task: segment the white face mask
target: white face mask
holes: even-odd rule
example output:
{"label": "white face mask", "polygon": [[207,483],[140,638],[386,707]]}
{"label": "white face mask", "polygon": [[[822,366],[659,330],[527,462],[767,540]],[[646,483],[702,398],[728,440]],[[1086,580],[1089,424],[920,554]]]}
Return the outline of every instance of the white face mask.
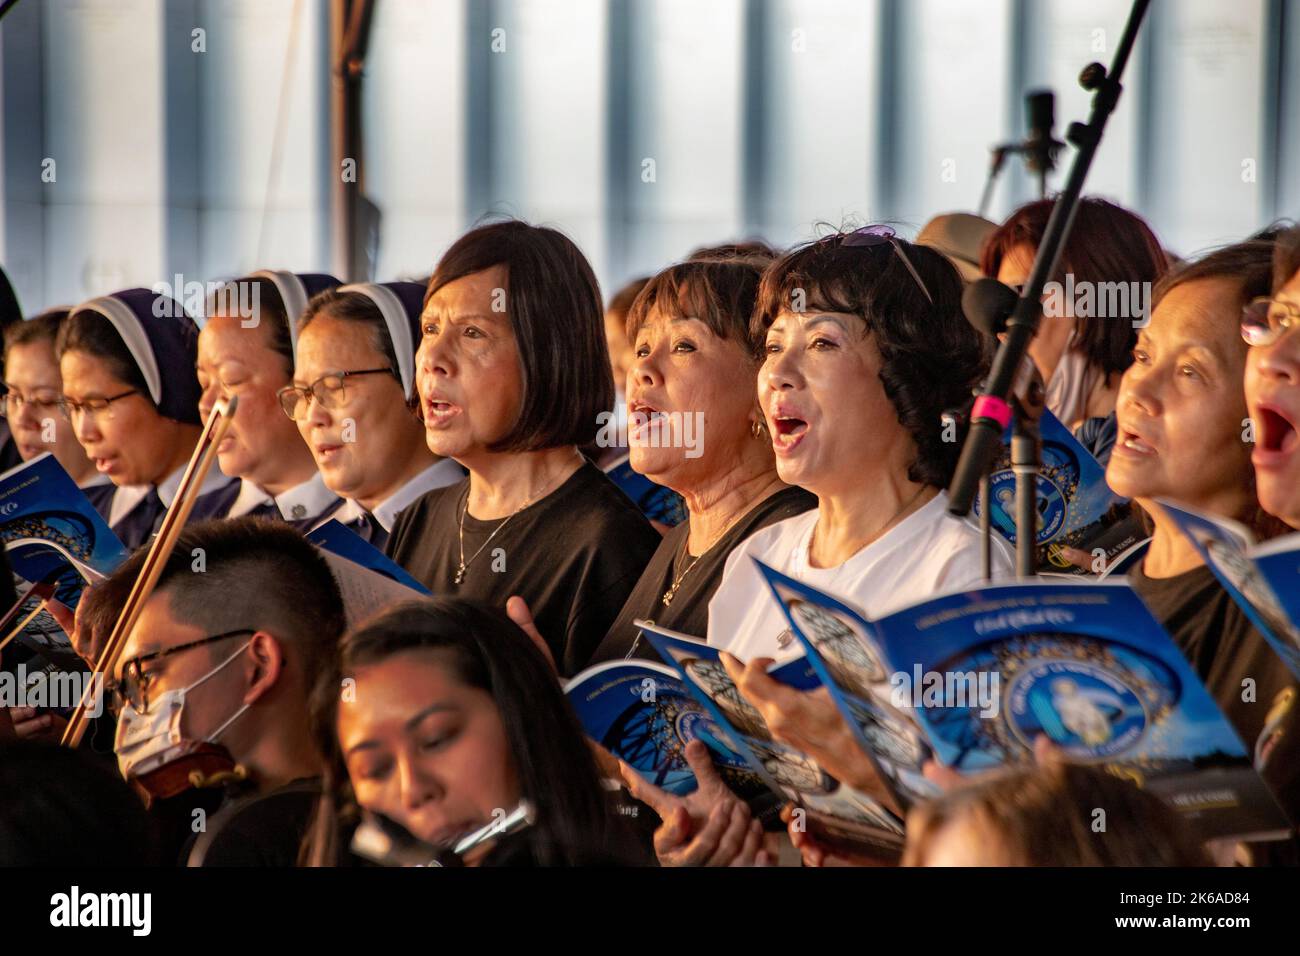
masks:
{"label": "white face mask", "polygon": [[[252,637],[226,659],[186,687],[166,692],[150,703],[149,714],[139,714],[130,702],[125,702],[118,717],[114,747],[120,772],[124,779],[130,779],[131,772],[143,762],[182,742],[184,738],[181,723],[186,693],[206,681],[236,659],[251,643]],[[246,703],[206,738],[206,742],[215,742],[221,733],[248,709],[250,704]]]}

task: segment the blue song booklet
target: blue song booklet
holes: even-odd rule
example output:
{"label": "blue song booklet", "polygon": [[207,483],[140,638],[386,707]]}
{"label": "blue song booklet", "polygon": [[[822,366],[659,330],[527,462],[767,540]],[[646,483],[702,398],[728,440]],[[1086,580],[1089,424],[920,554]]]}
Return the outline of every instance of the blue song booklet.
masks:
{"label": "blue song booklet", "polygon": [[[1115,573],[1114,564],[1134,553],[1132,548],[1147,536],[1127,501],[1110,490],[1105,480],[1105,469],[1052,413],[1044,408],[1039,424],[1043,456],[1036,484],[1038,571],[1077,575]],[[1003,435],[1003,446],[991,469],[991,525],[1013,545],[1016,541],[1015,504],[1015,478],[1010,459],[1011,425]],[[1060,555],[1064,546],[1092,553],[1095,561],[1090,569],[1079,568]],[[972,512],[978,516],[982,507],[977,495]]]}
{"label": "blue song booklet", "polygon": [[[903,843],[903,821],[881,802],[835,778],[808,755],[775,739],[760,712],[741,695],[720,661],[718,649],[696,639],[641,621],[636,622],[646,638],[677,672],[683,684],[725,733],[735,752],[745,759],[753,773],[784,803],[792,803],[806,814],[804,825],[824,843],[850,849],[873,848],[896,853]],[[822,683],[806,658],[771,666],[769,674],[775,680],[801,690],[814,690]]]}
{"label": "blue song booklet", "polygon": [[653,482],[633,469],[626,454],[604,469],[607,476],[623,493],[635,503],[648,520],[670,527],[675,526],[688,518],[684,499],[671,489]]}
{"label": "blue song booklet", "polygon": [[919,776],[920,765],[930,757],[967,775],[1032,762],[1035,739],[1043,735],[1070,760],[1093,764],[1139,783],[1185,815],[1204,838],[1270,839],[1284,837],[1291,827],[1250,760],[1249,752],[1162,626],[1125,582],[1038,581],[986,587],[939,596],[870,622],[850,604],[759,564],[800,643],[866,753],[904,806],[927,795],[928,782]]}
{"label": "blue song booklet", "polygon": [[[42,582],[53,584],[53,598],[71,610],[76,606],[86,585],[109,575],[127,556],[127,551],[105,521],[52,454],[46,453],[0,475],[0,536],[21,593]],[[50,614],[44,612],[36,616],[13,641],[58,670],[83,670],[85,665],[73,650],[66,634]],[[33,595],[30,611],[39,602]]]}
{"label": "blue song booklet", "polygon": [[568,680],[565,685],[566,694],[588,736],[634,769],[650,783],[680,797],[695,791],[699,783],[685,757],[686,744],[697,738],[708,746],[715,767],[728,786],[762,812],[780,810],[766,796],[769,791],[730,739],[700,702],[691,694],[675,670],[643,659],[599,663]]}
{"label": "blue song booklet", "polygon": [[1258,544],[1248,528],[1237,522],[1202,512],[1182,503],[1157,498],[1159,504],[1190,540],[1206,564],[1291,671],[1300,679],[1300,580],[1300,533],[1289,534]]}

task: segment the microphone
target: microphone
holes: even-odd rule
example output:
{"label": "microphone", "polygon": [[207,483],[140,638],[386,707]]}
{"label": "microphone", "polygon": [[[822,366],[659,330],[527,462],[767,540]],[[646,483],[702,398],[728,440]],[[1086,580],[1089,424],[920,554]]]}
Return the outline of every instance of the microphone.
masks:
{"label": "microphone", "polygon": [[1054,119],[1054,94],[1049,90],[1037,90],[1026,94],[1026,111],[1028,119],[1029,135],[1022,148],[1028,170],[1039,175],[1042,190],[1045,196],[1045,183],[1047,175],[1056,169],[1057,153],[1065,144],[1053,138]]}
{"label": "microphone", "polygon": [[[994,339],[1006,331],[1007,323],[1015,308],[1019,298],[1014,289],[994,279],[984,278],[967,285],[962,295],[962,309],[969,323],[977,330]],[[1033,360],[1027,352],[1023,357],[1012,387],[1012,393],[1019,401],[1023,411],[1035,417],[1041,412],[1043,401],[1043,381]]]}
{"label": "microphone", "polygon": [[1014,310],[1018,297],[1016,291],[995,279],[985,277],[965,286],[962,298],[962,309],[969,323],[980,332],[993,337],[1005,332],[1008,320]]}

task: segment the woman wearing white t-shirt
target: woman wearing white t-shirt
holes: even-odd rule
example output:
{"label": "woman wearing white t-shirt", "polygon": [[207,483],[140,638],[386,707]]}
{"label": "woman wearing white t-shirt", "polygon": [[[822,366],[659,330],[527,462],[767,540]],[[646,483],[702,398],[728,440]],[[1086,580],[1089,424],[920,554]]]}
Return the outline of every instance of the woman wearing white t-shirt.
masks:
{"label": "woman wearing white t-shirt", "polygon": [[[767,355],[758,377],[758,396],[771,433],[779,477],[818,496],[818,508],[762,529],[733,550],[709,610],[708,641],[742,660],[792,657],[801,651],[752,558],[855,604],[873,618],[935,594],[983,583],[981,534],[974,522],[949,515],[946,492],[961,445],[945,434],[940,414],[967,401],[986,364],[981,338],[960,313],[961,281],[953,266],[937,252],[896,239],[888,227],[869,228],[833,235],[793,250],[770,266],[764,277],[754,318]],[[1007,577],[1012,567],[1010,550],[995,535],[992,550],[994,577]]]}

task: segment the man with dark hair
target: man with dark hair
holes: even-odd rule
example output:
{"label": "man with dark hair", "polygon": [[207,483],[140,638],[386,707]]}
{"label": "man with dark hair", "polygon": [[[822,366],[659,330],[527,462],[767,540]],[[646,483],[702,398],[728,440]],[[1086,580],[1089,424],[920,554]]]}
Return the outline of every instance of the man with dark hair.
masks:
{"label": "man with dark hair", "polygon": [[[330,568],[320,553],[295,530],[260,518],[200,522],[184,530],[126,640],[110,679],[122,701],[114,747],[122,776],[135,782],[181,743],[214,743],[230,753],[240,785],[228,792],[219,812],[199,827],[200,816],[183,820],[198,837],[189,858],[191,865],[293,864],[317,794],[322,761],[310,729],[308,698],[321,664],[329,658],[345,626],[343,602]],[[145,554],[139,551],[92,592],[78,619],[79,649],[93,655],[103,643],[103,629],[112,621],[144,564]]]}

